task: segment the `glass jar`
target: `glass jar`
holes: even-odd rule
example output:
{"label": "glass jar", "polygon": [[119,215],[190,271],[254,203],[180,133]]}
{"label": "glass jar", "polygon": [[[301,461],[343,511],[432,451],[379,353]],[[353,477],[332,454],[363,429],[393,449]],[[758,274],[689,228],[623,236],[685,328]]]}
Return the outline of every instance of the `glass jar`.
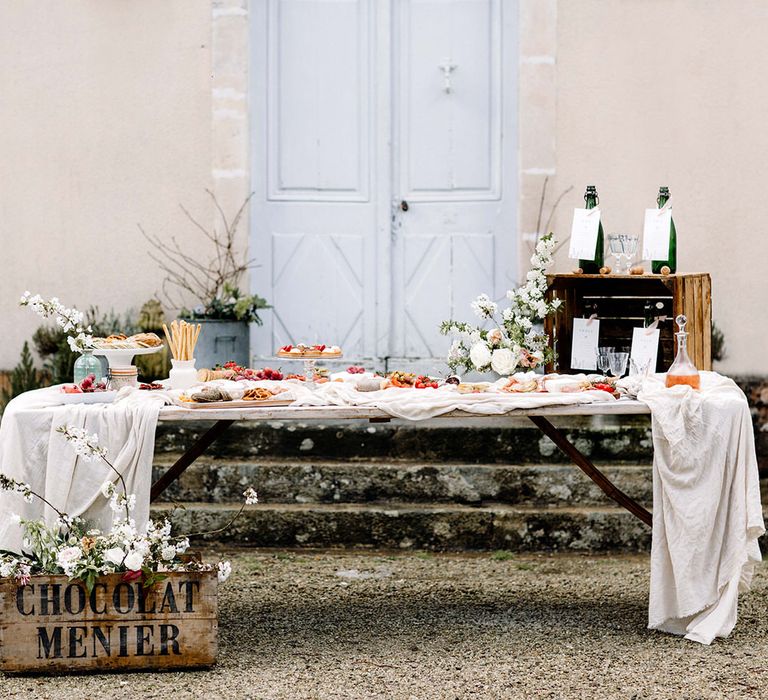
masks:
{"label": "glass jar", "polygon": [[81,355],[77,358],[74,364],[74,384],[80,384],[88,375],[94,375],[94,383],[101,381],[103,377],[103,370],[101,361],[93,355],[93,350],[86,349],[82,351]]}
{"label": "glass jar", "polygon": [[127,386],[134,387],[138,387],[138,369],[134,366],[128,367],[118,367],[110,368],[109,373],[108,390],[113,391],[118,391]]}

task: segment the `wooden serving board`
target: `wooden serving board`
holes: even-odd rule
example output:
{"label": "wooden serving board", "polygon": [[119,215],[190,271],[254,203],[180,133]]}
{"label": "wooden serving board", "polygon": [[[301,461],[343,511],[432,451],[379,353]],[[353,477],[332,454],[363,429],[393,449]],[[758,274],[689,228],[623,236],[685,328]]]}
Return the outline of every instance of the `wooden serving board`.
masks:
{"label": "wooden serving board", "polygon": [[238,400],[201,403],[193,402],[184,402],[184,408],[197,409],[224,409],[229,408],[236,409],[251,408],[270,407],[287,406],[293,403],[293,399],[274,399],[272,400]]}

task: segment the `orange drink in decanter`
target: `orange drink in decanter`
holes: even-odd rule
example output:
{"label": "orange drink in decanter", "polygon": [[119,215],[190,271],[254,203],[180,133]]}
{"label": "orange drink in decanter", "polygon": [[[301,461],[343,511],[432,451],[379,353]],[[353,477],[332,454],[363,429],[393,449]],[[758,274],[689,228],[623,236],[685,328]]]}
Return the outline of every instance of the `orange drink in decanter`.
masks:
{"label": "orange drink in decanter", "polygon": [[675,334],[677,339],[677,352],[674,360],[667,373],[666,380],[666,387],[671,387],[677,385],[688,385],[697,390],[700,390],[700,376],[697,369],[691,360],[687,352],[687,341],[688,333],[684,331],[687,323],[687,317],[681,314],[677,316],[675,320],[679,327],[679,331]]}

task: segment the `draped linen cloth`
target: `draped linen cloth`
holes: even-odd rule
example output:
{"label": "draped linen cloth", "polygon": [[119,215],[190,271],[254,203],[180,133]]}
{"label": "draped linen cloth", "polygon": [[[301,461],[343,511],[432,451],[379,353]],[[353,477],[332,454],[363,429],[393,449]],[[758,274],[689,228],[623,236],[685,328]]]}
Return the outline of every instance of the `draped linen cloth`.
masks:
{"label": "draped linen cloth", "polygon": [[738,594],[749,589],[756,563],[762,561],[757,539],[765,532],[762,512],[753,428],[749,407],[745,395],[732,380],[713,372],[702,372],[700,392],[683,385],[665,389],[663,375],[647,377],[637,397],[651,408],[654,451],[653,480],[653,523],[648,627],[674,634],[708,645],[717,637],[727,637],[734,628],[737,618]]}
{"label": "draped linen cloth", "polygon": [[[136,494],[136,506],[133,514],[138,528],[145,529],[149,514],[149,499],[156,427],[159,411],[167,397],[147,395],[151,392],[122,392],[113,404],[60,404],[60,391],[57,386],[25,393],[15,398],[7,405],[0,423],[0,473],[26,483],[65,514],[82,517],[98,528],[110,530],[113,515],[108,500],[100,493],[104,481],[117,482],[118,477],[102,459],[86,461],[78,457],[68,442],[56,429],[63,425],[82,428],[99,436],[99,444],[107,448],[107,458],[124,477],[129,494]],[[15,513],[26,519],[44,518],[49,525],[56,521],[57,514],[37,498],[28,504],[19,493],[0,491],[0,549],[21,552],[22,528],[11,522],[10,515]]]}

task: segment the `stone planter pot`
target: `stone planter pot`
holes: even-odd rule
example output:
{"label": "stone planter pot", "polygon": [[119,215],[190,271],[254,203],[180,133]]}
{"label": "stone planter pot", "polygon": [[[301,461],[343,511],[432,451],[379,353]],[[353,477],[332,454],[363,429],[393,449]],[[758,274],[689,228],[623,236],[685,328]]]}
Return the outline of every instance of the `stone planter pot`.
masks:
{"label": "stone planter pot", "polygon": [[250,362],[250,348],[249,323],[245,321],[229,321],[201,319],[192,321],[201,324],[202,328],[195,352],[196,367],[200,369],[211,368],[217,364],[233,361],[242,366],[247,367]]}

